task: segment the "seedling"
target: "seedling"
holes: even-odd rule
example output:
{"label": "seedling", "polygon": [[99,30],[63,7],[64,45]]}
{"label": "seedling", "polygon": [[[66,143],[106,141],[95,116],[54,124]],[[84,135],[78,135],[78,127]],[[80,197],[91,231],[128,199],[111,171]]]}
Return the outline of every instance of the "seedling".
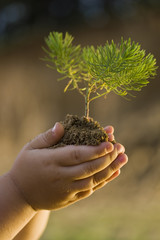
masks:
{"label": "seedling", "polygon": [[156,74],[156,60],[152,54],[146,55],[145,51],[141,49],[140,43],[131,42],[131,39],[125,40],[122,37],[120,43],[116,45],[113,40],[109,45],[108,40],[104,46],[88,46],[83,48],[79,45],[73,45],[73,37],[67,33],[63,36],[63,33],[53,32],[45,39],[45,41],[49,49],[43,48],[47,55],[44,60],[50,62],[47,66],[56,70],[64,76],[58,80],[67,79],[67,83],[64,89],[64,91],[77,89],[80,94],[85,98],[85,114],[86,118],[89,118],[89,103],[102,96],[107,96],[111,91],[123,97],[132,96],[134,91],[139,91],[149,83],[149,78],[153,78]]}

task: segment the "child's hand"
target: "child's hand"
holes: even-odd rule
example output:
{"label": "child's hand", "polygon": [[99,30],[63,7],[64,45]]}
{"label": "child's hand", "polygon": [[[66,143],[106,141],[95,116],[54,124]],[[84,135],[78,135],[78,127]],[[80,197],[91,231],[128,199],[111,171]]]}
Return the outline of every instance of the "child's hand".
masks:
{"label": "child's hand", "polygon": [[124,147],[120,144],[116,144],[114,145],[108,142],[105,142],[98,146],[68,146],[54,149],[48,148],[57,143],[64,134],[63,126],[59,123],[57,123],[54,130],[50,130],[40,135],[26,145],[19,154],[9,174],[12,180],[19,190],[24,198],[35,210],[46,209],[51,210],[61,208],[66,206],[90,195],[97,189],[100,188],[119,175],[119,170],[127,161],[127,157],[124,153]]}

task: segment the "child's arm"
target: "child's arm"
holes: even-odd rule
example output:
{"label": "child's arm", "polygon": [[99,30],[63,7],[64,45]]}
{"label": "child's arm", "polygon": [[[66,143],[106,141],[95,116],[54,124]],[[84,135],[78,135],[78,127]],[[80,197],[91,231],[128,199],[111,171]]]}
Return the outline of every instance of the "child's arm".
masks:
{"label": "child's arm", "polygon": [[24,199],[19,191],[15,185],[12,181],[9,175],[10,174],[7,174],[1,177],[0,178],[0,239],[5,240],[11,240],[31,219],[35,216],[36,212]]}
{"label": "child's arm", "polygon": [[30,221],[18,234],[13,240],[38,240],[44,231],[47,225],[48,220],[50,213],[51,212],[46,210],[42,210],[37,213],[36,214]]}
{"label": "child's arm", "polygon": [[56,209],[64,207],[90,195],[97,189],[101,187],[114,178],[119,174],[119,170],[127,161],[127,156],[123,154],[124,150],[123,145],[117,144],[113,147],[112,143],[103,143],[100,145],[95,147],[87,146],[72,146],[56,149],[48,149],[48,147],[54,144],[63,134],[63,127],[58,123],[54,132],[50,130],[45,133],[40,135],[25,146],[17,157],[17,159],[12,168],[8,173],[0,178],[0,232],[1,240],[6,240],[13,239],[16,235],[36,214],[38,210],[45,209]]}

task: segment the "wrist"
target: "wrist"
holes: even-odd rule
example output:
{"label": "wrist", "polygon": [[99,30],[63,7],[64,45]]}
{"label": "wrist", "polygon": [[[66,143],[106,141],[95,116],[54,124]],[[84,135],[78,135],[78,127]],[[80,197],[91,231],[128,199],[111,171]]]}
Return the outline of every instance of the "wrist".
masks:
{"label": "wrist", "polygon": [[14,192],[17,196],[23,205],[30,210],[30,212],[34,215],[38,212],[34,209],[33,208],[27,200],[24,195],[23,192],[18,185],[13,175],[9,172],[4,175],[4,176],[12,187]]}

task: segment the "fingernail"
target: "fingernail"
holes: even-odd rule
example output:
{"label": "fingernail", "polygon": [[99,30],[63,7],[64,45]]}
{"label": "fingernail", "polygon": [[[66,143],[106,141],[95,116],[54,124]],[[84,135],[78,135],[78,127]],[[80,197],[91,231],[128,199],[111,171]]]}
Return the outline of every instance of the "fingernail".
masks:
{"label": "fingernail", "polygon": [[55,133],[58,123],[55,123],[54,127],[52,129],[52,133]]}

